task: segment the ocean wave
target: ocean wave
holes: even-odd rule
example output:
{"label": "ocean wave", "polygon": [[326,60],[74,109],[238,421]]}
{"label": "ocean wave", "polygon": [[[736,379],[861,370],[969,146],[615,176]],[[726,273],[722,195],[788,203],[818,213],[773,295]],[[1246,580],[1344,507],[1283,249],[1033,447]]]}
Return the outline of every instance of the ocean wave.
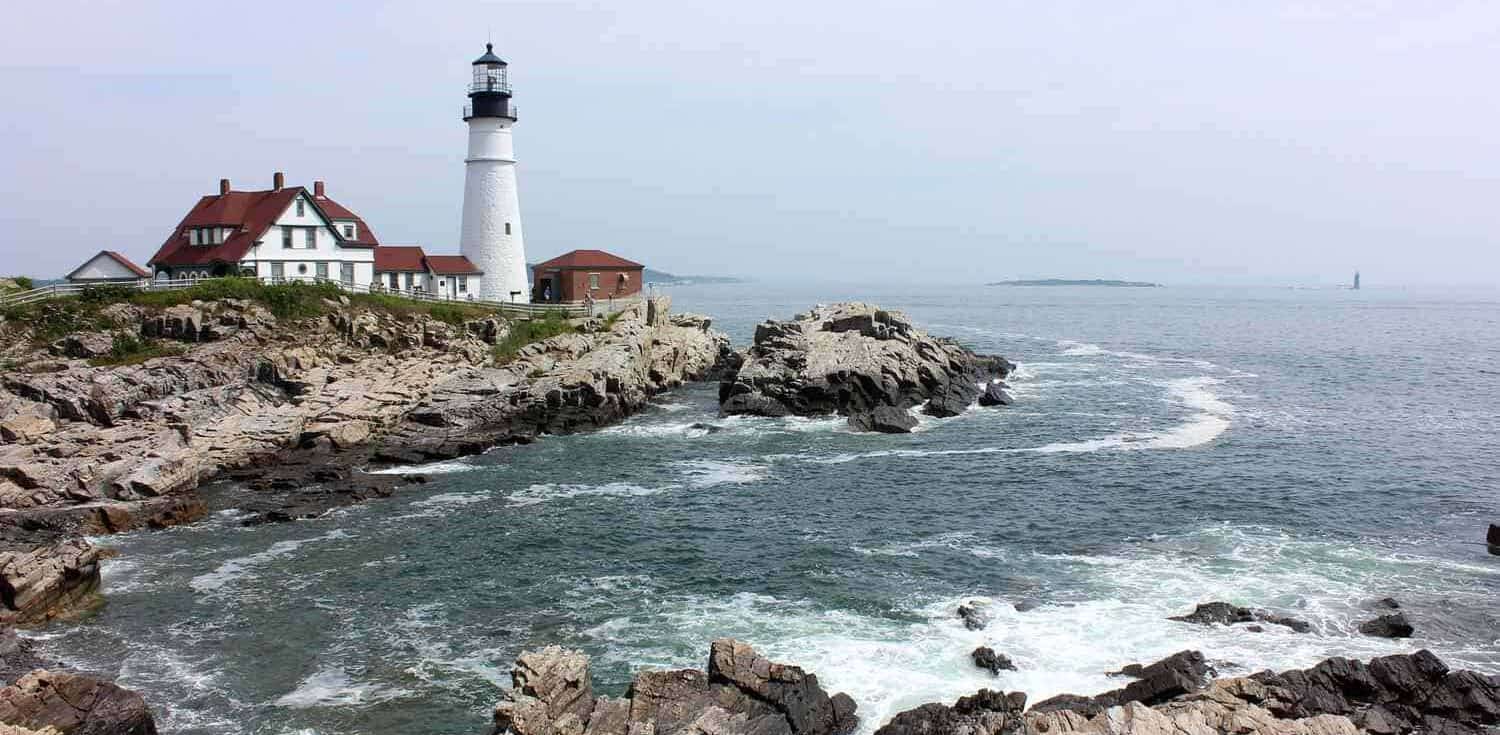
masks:
{"label": "ocean wave", "polygon": [[295,689],[274,701],[274,706],[301,709],[315,707],[349,707],[367,705],[409,695],[406,690],[377,684],[357,681],[339,667],[323,668],[303,679]]}
{"label": "ocean wave", "polygon": [[679,487],[674,485],[652,488],[626,483],[610,483],[602,485],[562,484],[533,484],[527,488],[513,492],[506,499],[511,505],[521,507],[534,505],[554,500],[561,500],[584,497],[623,498],[655,495]]}
{"label": "ocean wave", "polygon": [[220,564],[213,572],[198,575],[189,580],[189,586],[196,591],[202,593],[216,592],[251,574],[257,567],[276,560],[291,557],[304,545],[325,541],[350,538],[350,534],[340,529],[335,529],[329,533],[305,539],[279,541],[271,545],[267,550],[246,556],[230,559]]}
{"label": "ocean wave", "polygon": [[850,549],[865,556],[884,556],[917,558],[925,551],[932,549],[944,549],[967,553],[980,558],[990,559],[1003,557],[1006,552],[1002,549],[975,543],[973,534],[962,532],[951,532],[924,539],[907,542],[895,542],[873,546],[850,545]]}

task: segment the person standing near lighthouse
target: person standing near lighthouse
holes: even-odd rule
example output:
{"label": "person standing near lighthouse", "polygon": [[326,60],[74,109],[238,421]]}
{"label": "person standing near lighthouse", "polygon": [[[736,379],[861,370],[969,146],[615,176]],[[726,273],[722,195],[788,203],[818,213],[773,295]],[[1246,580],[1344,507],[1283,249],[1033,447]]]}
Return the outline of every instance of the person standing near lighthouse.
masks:
{"label": "person standing near lighthouse", "polygon": [[463,117],[469,129],[460,243],[460,252],[483,273],[479,296],[483,300],[506,302],[530,300],[511,129],[517,120],[516,110],[512,102],[507,63],[493,52],[492,44],[486,44],[486,53],[473,62],[473,73]]}

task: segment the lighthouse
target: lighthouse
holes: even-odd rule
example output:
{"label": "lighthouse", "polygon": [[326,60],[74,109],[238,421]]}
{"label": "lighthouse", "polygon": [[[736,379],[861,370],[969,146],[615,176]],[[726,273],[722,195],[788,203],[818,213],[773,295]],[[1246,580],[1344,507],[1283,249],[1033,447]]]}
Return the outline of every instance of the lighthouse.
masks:
{"label": "lighthouse", "polygon": [[486,44],[486,52],[472,63],[473,73],[463,117],[468,126],[465,187],[462,212],[460,252],[483,273],[479,298],[492,301],[527,301],[529,293],[517,187],[516,163],[513,150],[512,129],[517,120],[508,78],[508,64],[493,52],[492,44]]}

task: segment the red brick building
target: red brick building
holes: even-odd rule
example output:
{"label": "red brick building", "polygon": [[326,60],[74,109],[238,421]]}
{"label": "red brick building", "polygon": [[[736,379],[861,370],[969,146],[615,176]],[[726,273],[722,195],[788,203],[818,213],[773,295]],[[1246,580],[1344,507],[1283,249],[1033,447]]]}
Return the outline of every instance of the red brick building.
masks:
{"label": "red brick building", "polygon": [[597,301],[630,297],[639,294],[642,288],[643,265],[600,250],[583,249],[573,251],[533,266],[532,301],[538,303],[581,302],[588,293]]}

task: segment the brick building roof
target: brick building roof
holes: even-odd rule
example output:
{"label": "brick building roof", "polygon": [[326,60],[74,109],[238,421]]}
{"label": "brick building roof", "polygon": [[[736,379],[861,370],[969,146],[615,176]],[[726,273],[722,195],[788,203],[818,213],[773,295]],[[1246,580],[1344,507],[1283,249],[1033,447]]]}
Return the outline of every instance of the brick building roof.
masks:
{"label": "brick building roof", "polygon": [[593,249],[577,249],[535,265],[534,269],[584,269],[588,268],[609,269],[636,269],[645,268],[642,264],[634,262],[601,250]]}

